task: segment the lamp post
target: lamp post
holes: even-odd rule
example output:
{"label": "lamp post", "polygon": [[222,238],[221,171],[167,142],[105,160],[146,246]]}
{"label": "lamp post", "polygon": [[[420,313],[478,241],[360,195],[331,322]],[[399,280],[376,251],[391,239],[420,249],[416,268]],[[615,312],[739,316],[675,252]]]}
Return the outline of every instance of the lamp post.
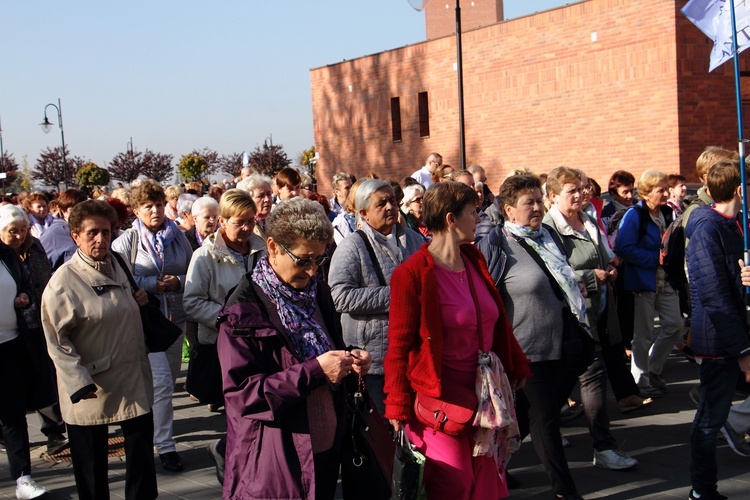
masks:
{"label": "lamp post", "polygon": [[56,105],[52,103],[47,104],[44,109],[44,121],[39,125],[44,133],[49,133],[52,127],[52,123],[47,119],[47,109],[51,106],[57,110],[58,116],[58,122],[61,134],[62,146],[63,173],[62,190],[67,190],[67,167],[65,151],[65,146],[63,124],[62,120],[61,105],[60,99],[58,97],[58,104]]}
{"label": "lamp post", "polygon": [[[465,134],[463,79],[462,52],[461,17],[460,0],[456,0],[455,13],[456,35],[457,61],[458,96],[459,116],[459,132],[460,162],[461,170],[466,170]],[[422,11],[430,0],[408,0],[411,6],[418,11]]]}

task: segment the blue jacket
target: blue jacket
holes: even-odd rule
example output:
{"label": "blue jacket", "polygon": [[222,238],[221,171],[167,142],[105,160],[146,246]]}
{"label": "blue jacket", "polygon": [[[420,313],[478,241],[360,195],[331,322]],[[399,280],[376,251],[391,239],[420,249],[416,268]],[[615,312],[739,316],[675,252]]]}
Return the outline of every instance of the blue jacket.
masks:
{"label": "blue jacket", "polygon": [[[656,273],[659,262],[659,256],[661,240],[661,234],[657,225],[648,215],[648,210],[643,201],[641,201],[631,209],[627,210],[621,221],[618,231],[615,251],[624,261],[623,277],[625,290],[634,292],[643,291],[656,291]],[[667,207],[661,207],[667,227],[672,221],[672,210]],[[641,217],[645,217],[646,231],[641,237]]]}
{"label": "blue jacket", "polygon": [[686,251],[692,309],[691,328],[691,347],[697,356],[710,357],[739,357],[750,354],[750,340],[743,299],[743,292],[738,261],[743,258],[743,241],[737,219],[724,216],[707,205],[694,209],[685,229],[689,241]]}
{"label": "blue jacket", "polygon": [[55,219],[51,224],[48,229],[44,231],[39,239],[47,255],[52,271],[56,271],[61,265],[70,259],[78,248],[70,234],[70,229],[68,223],[63,219]]}

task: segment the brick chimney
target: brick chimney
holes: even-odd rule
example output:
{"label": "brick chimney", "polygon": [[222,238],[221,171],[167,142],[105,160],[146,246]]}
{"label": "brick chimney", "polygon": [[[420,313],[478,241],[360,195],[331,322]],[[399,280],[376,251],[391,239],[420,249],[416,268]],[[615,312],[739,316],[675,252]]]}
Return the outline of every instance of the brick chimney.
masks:
{"label": "brick chimney", "polygon": [[[504,20],[503,5],[503,0],[465,0],[460,3],[462,32],[485,26],[492,25]],[[428,39],[434,39],[455,34],[455,12],[456,0],[430,0],[425,9],[426,33]]]}

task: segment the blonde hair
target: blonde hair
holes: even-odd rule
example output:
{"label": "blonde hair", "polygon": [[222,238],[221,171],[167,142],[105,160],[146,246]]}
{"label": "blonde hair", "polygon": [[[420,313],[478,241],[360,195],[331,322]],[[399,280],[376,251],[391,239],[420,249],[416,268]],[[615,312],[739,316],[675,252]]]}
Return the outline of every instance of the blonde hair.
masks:
{"label": "blonde hair", "polygon": [[251,195],[247,192],[236,188],[225,191],[221,197],[219,204],[219,216],[225,219],[228,219],[233,216],[243,214],[248,210],[252,209],[254,213],[257,212],[256,206]]}
{"label": "blonde hair", "polygon": [[572,168],[562,166],[554,169],[548,174],[546,185],[546,191],[548,196],[555,194],[555,195],[559,195],[562,191],[563,186],[566,184],[581,180],[580,171]]}
{"label": "blonde hair", "polygon": [[643,172],[638,180],[637,187],[639,196],[645,196],[651,193],[651,191],[661,183],[667,183],[667,174],[650,169]]}
{"label": "blonde hair", "polygon": [[708,146],[699,156],[696,162],[696,172],[702,183],[704,178],[712,166],[722,160],[734,160],[739,158],[737,151],[731,151],[721,147],[713,146]]}
{"label": "blonde hair", "polygon": [[174,199],[179,198],[180,195],[184,194],[184,190],[180,186],[176,185],[169,185],[164,191],[165,195],[167,199]]}

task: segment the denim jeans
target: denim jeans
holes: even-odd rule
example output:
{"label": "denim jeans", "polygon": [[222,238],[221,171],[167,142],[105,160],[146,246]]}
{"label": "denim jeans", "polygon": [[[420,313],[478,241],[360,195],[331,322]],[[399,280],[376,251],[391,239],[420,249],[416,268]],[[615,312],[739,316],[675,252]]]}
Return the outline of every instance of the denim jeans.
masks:
{"label": "denim jeans", "polygon": [[716,446],[717,434],[726,421],[734,393],[738,375],[740,370],[737,360],[733,357],[724,359],[703,359],[700,368],[701,394],[700,403],[694,418],[690,436],[691,448],[691,459],[690,470],[692,487],[699,494],[709,493],[716,490],[717,481]]}

